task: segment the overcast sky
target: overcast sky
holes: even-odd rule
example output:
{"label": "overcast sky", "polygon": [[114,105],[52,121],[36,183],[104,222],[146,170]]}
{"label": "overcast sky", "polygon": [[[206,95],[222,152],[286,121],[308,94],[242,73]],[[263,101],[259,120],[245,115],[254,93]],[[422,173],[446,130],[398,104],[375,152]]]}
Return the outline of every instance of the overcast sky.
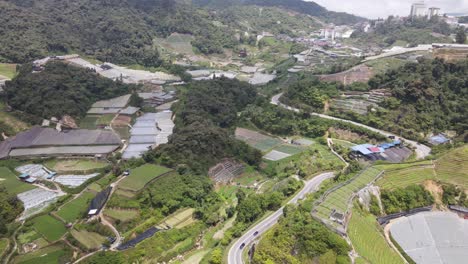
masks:
{"label": "overcast sky", "polygon": [[[407,16],[410,12],[411,4],[420,1],[414,0],[312,0],[315,2],[323,6],[332,11],[340,11],[354,14],[370,18],[388,17],[390,15],[394,15]],[[425,2],[427,6],[431,6],[440,7],[442,13],[468,13],[468,0],[426,0]]]}

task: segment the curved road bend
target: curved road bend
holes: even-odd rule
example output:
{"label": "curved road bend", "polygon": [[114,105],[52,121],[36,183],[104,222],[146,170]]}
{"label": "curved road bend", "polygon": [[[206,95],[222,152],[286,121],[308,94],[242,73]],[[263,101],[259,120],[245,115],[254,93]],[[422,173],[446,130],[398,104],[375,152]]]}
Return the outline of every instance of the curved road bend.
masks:
{"label": "curved road bend", "polygon": [[[242,254],[243,250],[240,248],[241,244],[245,243],[244,249],[248,249],[251,244],[260,236],[267,231],[276,224],[283,213],[283,207],[272,214],[249,230],[238,239],[231,247],[228,254],[228,264],[242,264]],[[329,172],[321,174],[306,182],[304,188],[287,203],[290,204],[296,204],[300,200],[304,198],[306,194],[317,191],[320,185],[324,180],[332,178],[335,174],[333,172]],[[258,231],[258,233],[255,237],[253,234]]]}
{"label": "curved road bend", "polygon": [[[310,113],[313,115],[318,116],[322,118],[350,123],[354,125],[359,126],[378,133],[387,137],[392,136],[399,138],[414,147],[417,159],[423,159],[429,155],[432,149],[427,146],[420,144],[417,142],[403,138],[395,134],[374,128],[363,124],[348,120],[322,114],[316,113]],[[281,103],[279,99],[283,94],[283,92],[272,97],[271,104],[273,104],[295,112],[300,112],[300,110]]]}

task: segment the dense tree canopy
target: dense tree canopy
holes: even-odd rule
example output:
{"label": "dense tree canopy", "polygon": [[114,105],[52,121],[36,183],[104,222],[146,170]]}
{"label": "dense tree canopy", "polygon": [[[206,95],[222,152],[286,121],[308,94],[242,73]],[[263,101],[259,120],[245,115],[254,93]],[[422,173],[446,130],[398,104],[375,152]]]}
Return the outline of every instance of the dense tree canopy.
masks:
{"label": "dense tree canopy", "polygon": [[381,195],[381,199],[384,210],[387,214],[391,214],[416,208],[431,205],[434,201],[434,199],[429,192],[424,189],[424,187],[417,185],[412,185],[405,188],[398,188],[394,190],[382,190]]}
{"label": "dense tree canopy", "polygon": [[206,171],[208,167],[225,157],[236,157],[252,165],[258,164],[261,158],[261,153],[251,148],[246,144],[235,139],[233,135],[233,128],[237,122],[237,113],[255,100],[257,92],[247,83],[225,78],[220,78],[213,80],[193,83],[187,86],[187,91],[181,94],[179,103],[176,109],[176,127],[174,133],[170,138],[169,143],[146,155],[145,159],[149,161],[157,159],[170,166],[177,164],[186,164],[196,171],[201,172]]}
{"label": "dense tree canopy", "polygon": [[14,195],[9,194],[5,187],[0,186],[0,237],[5,234],[8,230],[6,224],[13,222],[23,211],[23,205],[21,201]]}
{"label": "dense tree canopy", "polygon": [[11,82],[7,82],[5,89],[7,103],[15,109],[20,110],[33,115],[50,118],[51,116],[60,117],[66,114],[76,117],[80,117],[84,116],[94,102],[99,100],[108,99],[129,93],[134,87],[99,76],[91,70],[77,67],[61,62],[50,62],[46,65],[44,70],[38,73],[32,73],[32,64],[26,64],[21,67],[18,74]]}

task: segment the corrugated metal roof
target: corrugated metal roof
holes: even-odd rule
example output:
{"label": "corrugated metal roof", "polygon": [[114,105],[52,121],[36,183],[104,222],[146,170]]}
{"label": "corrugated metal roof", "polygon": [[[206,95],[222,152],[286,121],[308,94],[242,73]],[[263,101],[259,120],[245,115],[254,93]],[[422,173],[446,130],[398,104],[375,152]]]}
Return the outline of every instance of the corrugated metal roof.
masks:
{"label": "corrugated metal roof", "polygon": [[373,147],[373,145],[369,144],[363,144],[361,145],[354,146],[350,149],[352,149],[352,151],[360,152],[361,154],[366,155],[373,153],[367,148]]}

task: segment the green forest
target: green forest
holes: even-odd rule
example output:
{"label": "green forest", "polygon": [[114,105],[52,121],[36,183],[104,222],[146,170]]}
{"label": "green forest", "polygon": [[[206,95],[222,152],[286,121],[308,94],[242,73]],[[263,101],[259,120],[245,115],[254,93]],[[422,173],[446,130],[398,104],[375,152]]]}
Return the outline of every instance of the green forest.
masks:
{"label": "green forest", "polygon": [[37,73],[33,73],[33,69],[31,64],[25,64],[20,67],[17,76],[11,81],[6,83],[5,92],[5,96],[8,103],[13,108],[38,117],[49,118],[53,116],[60,117],[66,114],[78,118],[83,117],[89,109],[93,103],[99,100],[108,99],[129,93],[135,87],[132,85],[128,85],[105,78],[97,75],[94,71],[77,67],[61,62],[51,62],[46,65],[44,70]]}
{"label": "green forest", "polygon": [[362,43],[371,43],[380,45],[382,47],[386,47],[394,45],[398,41],[404,41],[410,46],[416,46],[420,44],[452,42],[449,36],[453,32],[449,25],[444,21],[437,17],[433,17],[430,21],[425,18],[407,20],[403,20],[391,16],[386,19],[374,22],[375,26],[375,30],[366,33],[362,30],[358,30],[353,33],[352,38]]}
{"label": "green forest", "polygon": [[180,95],[180,100],[176,106],[176,125],[175,130],[168,143],[145,155],[145,161],[152,161],[158,160],[171,167],[177,164],[185,164],[195,171],[205,173],[209,167],[215,164],[220,160],[227,157],[235,157],[246,162],[251,165],[258,165],[261,159],[261,153],[234,138],[233,132],[238,119],[237,113],[241,111],[249,104],[253,103],[256,98],[256,92],[252,86],[244,82],[222,78],[191,83],[186,87],[186,91]]}
{"label": "green forest", "polygon": [[10,194],[3,186],[0,186],[0,238],[8,233],[8,229],[6,225],[13,222],[23,211],[23,205],[21,201],[14,195]]}
{"label": "green forest", "polygon": [[305,207],[300,206],[296,208],[291,206],[284,209],[284,216],[274,228],[266,234],[257,247],[253,261],[253,263],[293,263],[297,264],[302,263],[334,263],[341,264],[350,263],[350,259],[347,255],[350,247],[345,240],[312,217],[309,210]]}

